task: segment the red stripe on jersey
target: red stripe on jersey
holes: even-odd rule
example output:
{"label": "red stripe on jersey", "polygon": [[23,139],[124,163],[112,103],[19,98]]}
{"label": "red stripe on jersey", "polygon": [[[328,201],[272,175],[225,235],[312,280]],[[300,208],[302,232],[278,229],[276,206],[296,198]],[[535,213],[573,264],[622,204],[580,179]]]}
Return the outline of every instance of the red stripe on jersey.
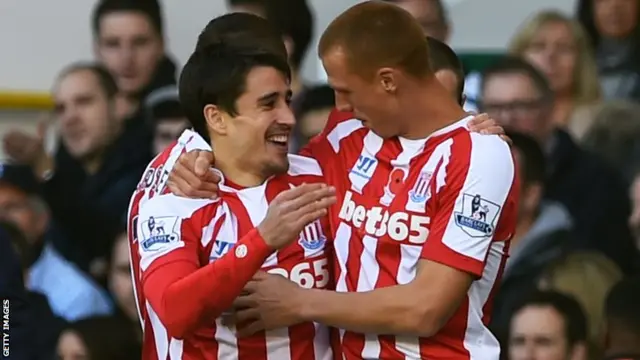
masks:
{"label": "red stripe on jersey", "polygon": [[505,243],[504,255],[502,257],[498,271],[497,280],[493,285],[488,298],[483,308],[483,314],[482,321],[487,327],[491,319],[493,313],[494,299],[500,288],[501,282],[499,281],[502,277],[505,269],[508,258],[509,248],[511,244],[510,241]]}

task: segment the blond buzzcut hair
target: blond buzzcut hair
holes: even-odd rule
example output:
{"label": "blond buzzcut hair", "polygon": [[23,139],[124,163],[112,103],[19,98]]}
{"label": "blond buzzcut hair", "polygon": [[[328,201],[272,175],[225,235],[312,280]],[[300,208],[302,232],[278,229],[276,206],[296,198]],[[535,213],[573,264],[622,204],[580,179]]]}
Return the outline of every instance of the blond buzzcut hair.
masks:
{"label": "blond buzzcut hair", "polygon": [[321,58],[329,52],[340,48],[346,56],[349,68],[352,72],[366,78],[373,76],[378,69],[385,67],[392,67],[400,69],[407,74],[416,78],[424,78],[433,74],[429,64],[429,52],[426,39],[420,26],[410,14],[396,5],[379,1],[368,1],[358,4],[348,9],[331,22],[320,38],[318,49],[318,53]]}

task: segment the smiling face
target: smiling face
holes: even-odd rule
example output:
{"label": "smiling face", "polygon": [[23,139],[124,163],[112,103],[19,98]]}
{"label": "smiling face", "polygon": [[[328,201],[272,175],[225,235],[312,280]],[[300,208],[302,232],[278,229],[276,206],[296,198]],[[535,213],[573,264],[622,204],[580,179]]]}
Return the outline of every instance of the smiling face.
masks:
{"label": "smiling face", "polygon": [[[221,121],[215,121],[212,127],[215,133],[220,134],[221,146],[227,147],[226,152],[233,154],[244,169],[257,169],[266,177],[288,171],[288,152],[292,129],[295,124],[294,116],[289,106],[291,97],[291,92],[288,79],[282,72],[272,67],[258,66],[248,72],[245,82],[245,91],[236,101],[237,116],[224,113],[220,113]],[[211,104],[204,112],[216,111]],[[212,141],[216,145],[216,138]]]}
{"label": "smiling face", "polygon": [[102,152],[111,142],[117,132],[114,100],[109,98],[101,86],[97,76],[90,70],[79,70],[70,73],[59,80],[54,89],[53,94],[55,105],[55,113],[60,125],[62,141],[73,156],[78,159],[86,159],[91,158]]}

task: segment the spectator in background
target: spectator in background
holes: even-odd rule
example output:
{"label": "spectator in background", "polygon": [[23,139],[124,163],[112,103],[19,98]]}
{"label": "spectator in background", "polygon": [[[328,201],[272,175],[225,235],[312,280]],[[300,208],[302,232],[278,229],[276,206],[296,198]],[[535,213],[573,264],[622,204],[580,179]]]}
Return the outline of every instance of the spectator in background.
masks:
{"label": "spectator in background", "polygon": [[622,280],[613,287],[607,297],[605,308],[606,334],[605,343],[605,354],[607,360],[640,359],[640,278],[635,277]]}
{"label": "spectator in background", "polygon": [[124,134],[122,127],[115,114],[116,83],[110,73],[98,65],[81,63],[72,65],[62,71],[57,80],[53,93],[56,117],[61,129],[62,144],[75,161],[83,166],[77,169],[58,157],[54,160],[53,173],[44,184],[45,197],[50,206],[55,220],[69,236],[73,247],[83,250],[84,259],[76,259],[84,270],[92,266],[91,272],[96,275],[105,275],[108,254],[117,231],[121,228],[130,198],[146,166],[150,149]]}
{"label": "spectator in background", "polygon": [[99,0],[94,8],[91,21],[94,41],[94,51],[96,58],[112,75],[125,99],[123,114],[127,117],[134,115],[141,104],[150,94],[167,86],[175,88],[176,80],[176,65],[166,56],[164,38],[164,27],[160,5],[157,0]]}
{"label": "spectator in background", "polygon": [[571,245],[572,222],[570,216],[565,208],[557,202],[543,200],[545,176],[545,155],[536,140],[526,135],[513,132],[507,132],[512,142],[512,149],[520,174],[520,199],[517,229],[510,246],[510,256],[506,263],[501,285],[496,295],[491,325],[491,329],[503,334],[508,325],[509,317],[514,307],[523,296],[537,287],[538,280],[546,266],[567,252]]}
{"label": "spectator in background", "polygon": [[637,0],[579,0],[577,10],[577,16],[589,36],[595,51],[596,62],[605,99],[624,99],[640,101],[640,47],[638,43],[640,36],[640,5]]}
{"label": "spectator in background", "polygon": [[155,101],[153,105],[149,107],[149,115],[153,130],[153,147],[152,151],[154,156],[162,152],[168,145],[177,140],[184,130],[188,129],[190,125],[186,117],[177,97],[177,90],[172,94],[167,93],[163,98]]}
{"label": "spectator in background", "polygon": [[384,0],[390,2],[399,6],[411,14],[420,24],[424,31],[425,35],[432,37],[444,43],[448,43],[451,31],[451,27],[449,18],[446,7],[441,0]]}
{"label": "spectator in background", "polygon": [[587,332],[592,354],[601,354],[599,346],[604,335],[604,307],[605,299],[611,288],[623,277],[619,267],[602,254],[591,252],[575,252],[566,255],[553,263],[546,268],[539,282],[539,288],[547,290],[554,290],[572,297],[580,304],[588,320]]}
{"label": "spectator in background", "polygon": [[543,11],[536,14],[522,25],[511,41],[509,52],[515,56],[520,56],[528,61],[544,74],[554,94],[554,101],[550,116],[554,125],[567,130],[576,139],[581,139],[592,122],[591,108],[600,100],[600,86],[595,62],[588,38],[580,24],[561,13],[556,11]]}
{"label": "spectator in background", "polygon": [[82,320],[69,324],[68,328],[62,333],[58,341],[57,354],[59,360],[76,360],[80,359],[87,360],[139,360],[141,357],[141,345],[131,327],[125,322],[118,318],[110,317],[95,317]]}
{"label": "spectator in background", "polygon": [[106,295],[91,278],[59,254],[52,244],[60,234],[53,229],[49,212],[45,203],[38,195],[38,184],[30,168],[24,166],[4,165],[0,171],[0,200],[1,218],[14,224],[19,228],[24,236],[15,244],[24,250],[23,265],[25,269],[25,282],[28,289],[45,295],[54,313],[68,321],[99,314],[110,314],[111,304]]}
{"label": "spectator in background", "polygon": [[297,123],[294,129],[296,133],[296,145],[303,147],[313,137],[321,132],[324,128],[330,113],[335,106],[335,97],[334,90],[327,85],[318,85],[307,89],[301,96],[294,107],[294,112]]}
{"label": "spectator in background", "polygon": [[582,248],[598,250],[610,257],[629,274],[637,270],[638,257],[627,222],[631,210],[626,185],[621,175],[594,154],[589,153],[580,148],[565,131],[556,127],[551,118],[550,113],[553,106],[553,92],[544,76],[531,65],[519,58],[508,57],[485,69],[483,77],[481,109],[506,128],[524,133],[536,139],[545,152],[547,161],[547,173],[544,198],[562,203],[566,207],[574,221],[574,238]]}
{"label": "spectator in background", "polygon": [[594,110],[594,123],[583,139],[583,145],[588,149],[600,155],[621,173],[629,184],[633,182],[635,174],[640,170],[640,104],[622,101],[606,102]]}
{"label": "spectator in background", "polygon": [[[129,245],[126,230],[123,230],[117,237],[114,243],[111,258],[109,270],[109,289],[114,298],[118,309],[119,315],[131,323],[135,331],[139,332],[141,329],[139,322],[136,300],[133,287],[131,267],[129,253]],[[138,338],[142,339],[141,334]]]}
{"label": "spectator in background", "polygon": [[537,291],[527,295],[515,308],[510,323],[510,328],[508,338],[508,360],[588,360],[587,329],[588,322],[579,304],[572,298],[557,292],[549,291]]}
{"label": "spectator in background", "polygon": [[289,57],[289,63],[292,73],[291,86],[294,96],[300,95],[306,87],[301,76],[301,67],[306,55],[313,36],[313,32],[314,20],[312,12],[306,0],[227,0],[227,5],[231,12],[246,12],[266,18],[271,24],[279,30],[282,35]]}
{"label": "spectator in background", "polygon": [[9,338],[10,342],[10,359],[31,360],[51,360],[55,351],[56,340],[62,327],[61,321],[53,315],[46,298],[39,294],[27,291],[23,282],[23,259],[28,256],[26,248],[19,245],[25,243],[23,235],[17,227],[10,223],[0,221],[0,302],[8,301],[10,320]]}

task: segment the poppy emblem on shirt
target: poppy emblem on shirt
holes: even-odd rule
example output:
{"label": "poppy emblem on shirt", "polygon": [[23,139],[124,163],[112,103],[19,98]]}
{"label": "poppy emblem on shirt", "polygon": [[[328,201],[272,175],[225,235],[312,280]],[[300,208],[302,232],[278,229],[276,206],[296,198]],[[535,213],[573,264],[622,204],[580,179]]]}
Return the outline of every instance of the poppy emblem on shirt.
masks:
{"label": "poppy emblem on shirt", "polygon": [[317,220],[307,225],[300,234],[299,243],[302,247],[308,250],[318,250],[324,247],[326,242],[326,238],[322,230],[322,226],[319,220]]}
{"label": "poppy emblem on shirt", "polygon": [[400,168],[395,168],[390,173],[387,185],[387,190],[390,194],[397,195],[402,189],[404,185],[405,179],[406,174],[404,170]]}

